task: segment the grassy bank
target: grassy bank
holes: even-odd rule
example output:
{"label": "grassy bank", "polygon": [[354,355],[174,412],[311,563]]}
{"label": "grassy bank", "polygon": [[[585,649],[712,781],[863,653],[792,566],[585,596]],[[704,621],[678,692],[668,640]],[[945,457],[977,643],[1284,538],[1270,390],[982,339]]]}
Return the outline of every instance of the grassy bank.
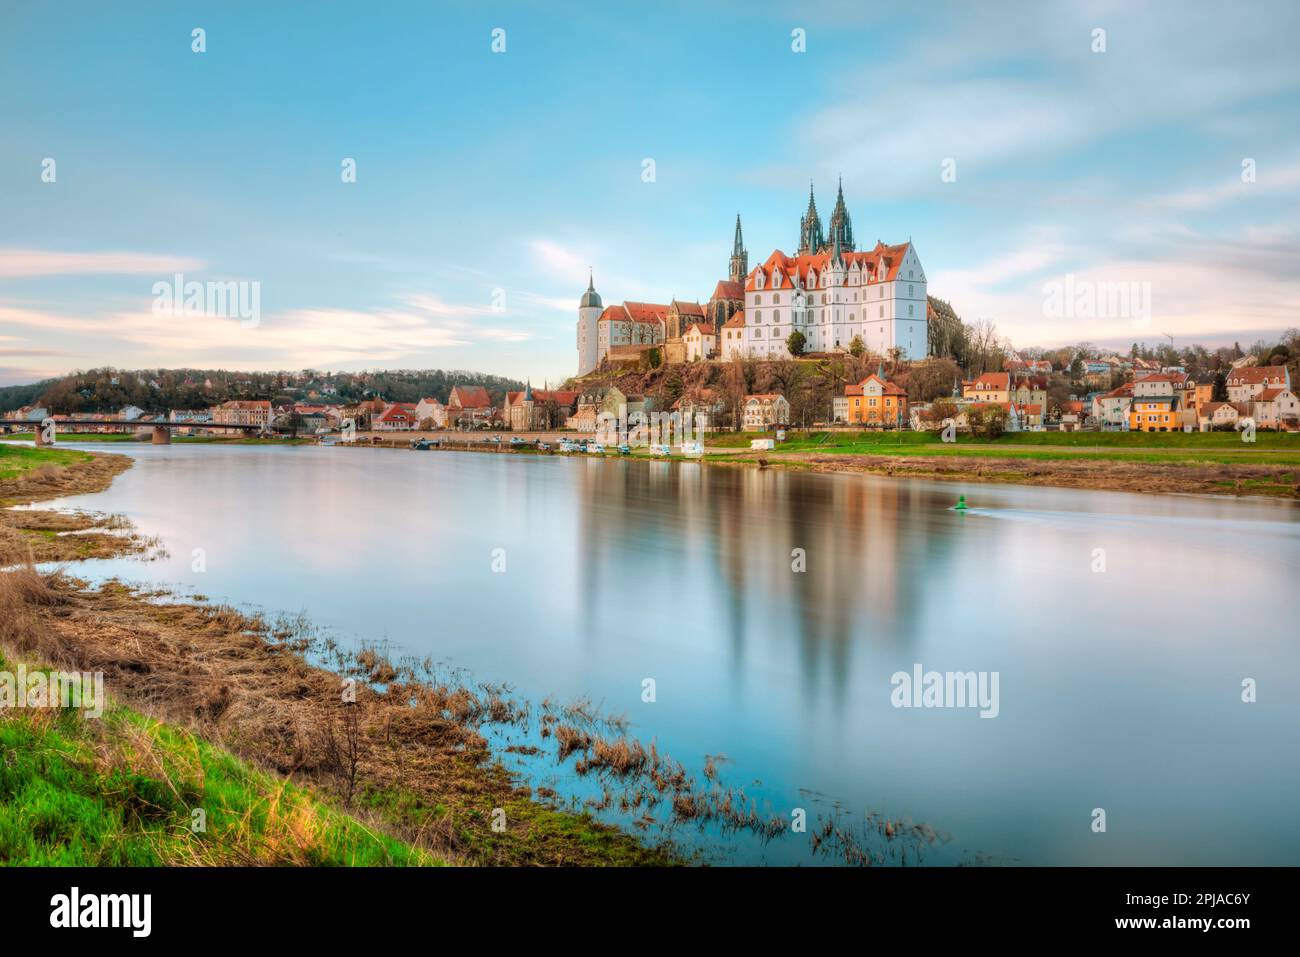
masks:
{"label": "grassy bank", "polygon": [[[88,717],[76,709],[26,708],[7,710],[0,716],[0,749],[7,758],[0,765],[0,863],[13,866],[306,865],[392,866],[441,864],[443,859],[413,847],[320,801],[306,790],[257,769],[195,735],[125,707],[111,706],[101,717]],[[14,665],[0,654],[0,670],[14,671]]]}
{"label": "grassy bank", "polygon": [[[979,439],[962,433],[954,443],[944,443],[936,432],[862,432],[791,432],[788,439],[769,454],[818,453],[844,454],[974,456],[1035,459],[1042,461],[1081,458],[1099,460],[1161,462],[1202,462],[1300,465],[1300,433],[1257,433],[1256,443],[1244,443],[1237,433],[1096,433],[1028,432],[1007,434],[995,439]],[[709,438],[709,447],[746,449],[757,434],[730,434]]]}
{"label": "grassy bank", "polygon": [[130,525],[118,517],[85,511],[69,512],[35,509],[13,510],[10,506],[102,491],[123,471],[131,467],[133,461],[124,455],[95,455],[77,450],[41,449],[0,445],[0,567],[26,562],[70,561],[146,552],[157,544],[132,533]]}

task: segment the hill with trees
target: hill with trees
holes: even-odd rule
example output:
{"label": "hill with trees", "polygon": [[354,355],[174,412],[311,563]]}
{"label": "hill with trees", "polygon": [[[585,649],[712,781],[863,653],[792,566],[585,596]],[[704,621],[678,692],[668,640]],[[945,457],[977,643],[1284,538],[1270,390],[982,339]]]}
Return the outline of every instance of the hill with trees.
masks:
{"label": "hill with trees", "polygon": [[206,409],[232,399],[266,399],[278,405],[296,402],[349,403],[375,398],[396,402],[416,402],[423,397],[435,397],[444,403],[454,385],[479,385],[486,388],[494,403],[500,404],[506,391],[523,390],[524,384],[514,379],[472,371],[416,370],[386,370],[352,373],[315,371],[248,372],[227,370],[179,369],[128,370],[105,368],[76,372],[58,379],[0,389],[0,413],[29,405],[42,405],[55,414],[82,412],[111,412],[132,404],[148,412],[163,412],[175,409]]}

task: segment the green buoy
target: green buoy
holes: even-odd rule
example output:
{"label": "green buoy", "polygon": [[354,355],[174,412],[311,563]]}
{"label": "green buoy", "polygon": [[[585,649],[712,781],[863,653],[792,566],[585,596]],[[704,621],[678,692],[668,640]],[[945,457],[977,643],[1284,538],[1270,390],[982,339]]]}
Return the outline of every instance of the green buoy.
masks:
{"label": "green buoy", "polygon": [[967,510],[968,507],[964,495],[960,495],[958,503],[954,507],[955,510],[962,511]]}

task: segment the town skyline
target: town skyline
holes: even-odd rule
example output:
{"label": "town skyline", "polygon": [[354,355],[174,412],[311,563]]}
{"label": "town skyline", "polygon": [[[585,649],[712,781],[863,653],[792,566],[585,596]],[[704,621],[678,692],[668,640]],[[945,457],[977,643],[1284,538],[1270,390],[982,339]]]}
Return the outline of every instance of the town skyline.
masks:
{"label": "town skyline", "polygon": [[[705,301],[726,269],[735,214],[742,215],[752,267],[777,250],[793,255],[810,179],[828,211],[841,175],[861,248],[911,240],[929,269],[929,291],[969,322],[988,317],[1015,345],[1049,347],[1085,340],[1116,349],[1173,336],[1210,347],[1271,337],[1294,324],[1300,301],[1300,140],[1293,128],[1300,73],[1282,52],[1295,11],[1278,4],[1269,17],[1223,19],[1209,4],[1180,8],[1179,18],[1115,7],[858,13],[829,3],[795,13],[761,5],[741,16],[692,9],[692,28],[735,38],[714,57],[690,56],[669,42],[684,7],[645,12],[639,30],[590,11],[551,23],[516,5],[484,14],[458,7],[438,17],[413,5],[373,12],[364,25],[333,15],[304,26],[278,12],[168,11],[147,17],[85,5],[65,23],[47,23],[22,6],[3,14],[26,36],[21,50],[7,43],[0,73],[12,85],[40,74],[43,95],[10,105],[0,169],[8,215],[0,231],[0,384],[30,383],[81,368],[220,367],[254,369],[478,368],[523,380],[559,382],[573,372],[573,315],[590,273],[606,301]],[[227,315],[158,316],[154,286],[180,276],[204,283],[258,283],[261,316],[255,325]],[[1045,283],[1140,283],[1150,291],[1149,319],[1047,316]],[[386,53],[384,68],[325,75],[326,57],[352,34]],[[602,62],[632,62],[650,43],[664,59],[653,77],[614,70],[597,89],[576,49],[596,51]],[[101,89],[86,89],[87,70],[114,78]],[[739,138],[732,132],[756,124],[774,135]],[[204,29],[205,52],[192,50],[194,28]],[[355,161],[355,183],[340,178],[345,160]],[[54,181],[43,181],[45,159],[56,161]]]}

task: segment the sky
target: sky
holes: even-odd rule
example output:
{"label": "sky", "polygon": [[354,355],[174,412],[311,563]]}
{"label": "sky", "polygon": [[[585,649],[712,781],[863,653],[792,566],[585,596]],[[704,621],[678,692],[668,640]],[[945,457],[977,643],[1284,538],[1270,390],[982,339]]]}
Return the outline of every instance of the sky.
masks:
{"label": "sky", "polygon": [[[82,368],[468,369],[554,383],[576,372],[575,319],[590,269],[604,302],[706,300],[726,271],[738,212],[752,268],[777,249],[793,253],[811,180],[826,223],[840,176],[859,247],[911,240],[928,274],[930,294],[949,301],[965,320],[989,319],[1017,346],[1094,342],[1249,343],[1300,323],[1300,3],[764,3],[465,3],[5,2],[0,7],[0,384],[24,383]],[[183,284],[239,283],[255,312],[206,301],[193,310],[160,308],[179,275]],[[1048,306],[1057,289],[1132,290],[1135,305],[1111,315]]]}

